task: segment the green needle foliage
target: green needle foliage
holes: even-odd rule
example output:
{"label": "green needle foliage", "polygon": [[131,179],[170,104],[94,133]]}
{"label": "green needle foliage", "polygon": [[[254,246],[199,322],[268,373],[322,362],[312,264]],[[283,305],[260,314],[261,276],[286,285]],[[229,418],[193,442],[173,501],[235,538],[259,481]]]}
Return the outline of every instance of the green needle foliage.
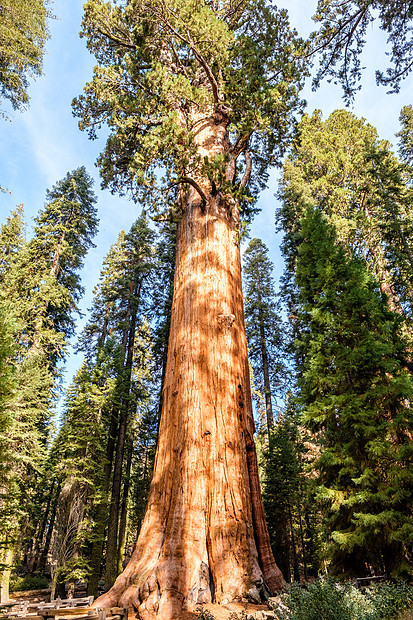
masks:
{"label": "green needle foliage", "polygon": [[[413,603],[413,592],[411,587],[403,583],[390,583],[380,584],[362,592],[350,584],[339,584],[330,578],[309,584],[304,588],[299,585],[294,584],[287,594],[282,595],[281,602],[275,605],[276,616],[281,620],[394,620],[411,617],[408,613]],[[407,611],[407,616],[400,615]]]}
{"label": "green needle foliage", "polygon": [[268,433],[273,428],[274,420],[273,405],[277,396],[281,396],[285,388],[285,381],[286,369],[282,359],[282,325],[280,317],[280,307],[275,292],[275,287],[272,274],[273,266],[268,256],[268,249],[261,240],[256,238],[251,240],[243,256],[243,269],[245,320],[249,357],[254,373],[255,380],[259,382],[259,387],[265,398],[266,419]]}
{"label": "green needle foliage", "polygon": [[33,309],[33,334],[30,341],[34,348],[43,350],[53,363],[63,354],[66,338],[72,335],[74,331],[73,313],[77,310],[77,304],[84,292],[79,273],[88,250],[94,246],[92,240],[97,231],[97,222],[96,197],[92,189],[93,182],[83,166],[69,173],[51,189],[47,191],[47,203],[35,220],[34,235],[28,246],[28,260],[30,264],[30,271],[39,283],[37,288],[32,287],[29,292]]}
{"label": "green needle foliage", "polygon": [[[96,594],[104,554],[107,575],[114,573],[115,578],[125,549],[134,544],[149,486],[156,433],[158,387],[153,378],[154,362],[152,348],[153,335],[146,314],[153,311],[154,286],[159,286],[159,280],[154,280],[156,257],[155,233],[148,226],[147,217],[144,212],[132,226],[128,234],[121,233],[105,259],[99,283],[95,288],[91,317],[80,339],[78,348],[87,357],[69,390],[62,427],[52,449],[56,457],[55,476],[61,487],[51,546],[52,555],[58,566],[56,588],[64,595],[64,583],[88,575],[88,592]],[[129,501],[138,511],[136,515],[130,516]]]}
{"label": "green needle foliage", "polygon": [[[74,102],[74,112],[80,119],[80,125],[93,139],[103,124],[110,130],[106,148],[99,160],[104,186],[122,194],[129,191],[136,198],[144,198],[148,191],[160,190],[162,209],[169,194],[174,201],[177,185],[194,185],[198,174],[209,178],[223,195],[249,196],[265,184],[267,166],[278,163],[290,136],[293,123],[292,114],[300,109],[298,94],[305,72],[304,64],[295,57],[303,44],[289,27],[286,10],[278,10],[262,1],[243,0],[235,5],[228,0],[218,3],[201,0],[127,0],[123,2],[105,2],[101,0],[89,0],[85,5],[82,34],[87,40],[88,49],[98,58],[93,79]],[[210,158],[200,156],[194,138],[195,125],[199,118],[216,114],[230,132],[226,152]],[[256,174],[247,194],[242,179],[251,161]]]}
{"label": "green needle foliage", "polygon": [[399,119],[401,126],[400,131],[396,134],[399,138],[399,154],[402,160],[412,168],[413,166],[413,108],[411,104],[403,107],[400,113]]}
{"label": "green needle foliage", "polygon": [[413,525],[410,508],[412,501],[412,443],[413,417],[410,409],[413,390],[410,356],[400,329],[402,321],[400,315],[389,311],[376,282],[368,272],[362,259],[351,257],[337,240],[336,231],[317,210],[308,209],[302,225],[296,276],[299,293],[298,336],[295,345],[298,359],[299,381],[299,396],[304,424],[319,437],[321,452],[315,464],[318,471],[318,496],[324,507],[325,515],[324,532],[329,541],[332,566],[336,572],[363,574],[370,567],[378,574],[385,572],[392,576],[412,570]]}
{"label": "green needle foliage", "polygon": [[301,575],[307,580],[309,576],[317,574],[319,566],[313,529],[313,517],[314,505],[307,501],[307,492],[308,480],[304,477],[302,429],[298,426],[298,417],[290,402],[285,413],[278,417],[271,433],[271,440],[263,455],[263,500],[273,553],[287,582],[300,581]]}
{"label": "green needle foliage", "polygon": [[72,334],[74,326],[73,314],[83,291],[78,274],[97,227],[95,197],[91,189],[91,180],[84,168],[79,168],[57,183],[47,194],[47,203],[36,219],[33,237],[28,242],[25,238],[22,208],[17,208],[0,228],[0,308],[8,313],[8,329],[15,342],[14,349],[7,359],[8,366],[13,372],[15,394],[8,404],[8,417],[11,422],[1,438],[2,450],[5,454],[1,464],[1,478],[7,477],[1,489],[1,519],[6,518],[6,525],[1,530],[2,557],[6,568],[0,575],[6,589],[9,571],[13,558],[18,562],[23,549],[26,553],[30,551],[38,517],[42,510],[38,507],[44,496],[47,446],[51,436],[53,407],[56,396],[56,380],[59,374],[59,361],[65,350],[66,338]]}
{"label": "green needle foliage", "polygon": [[411,206],[412,197],[411,172],[392,153],[389,143],[379,139],[376,130],[363,119],[358,119],[348,110],[336,110],[324,122],[318,110],[312,116],[304,115],[299,125],[292,151],[284,166],[279,195],[282,201],[282,206],[278,213],[278,224],[286,232],[282,245],[287,264],[287,271],[284,279],[285,289],[293,295],[292,281],[295,268],[300,222],[308,206],[319,208],[334,225],[339,239],[357,255],[365,257],[381,288],[389,300],[389,307],[410,316],[413,297],[412,269],[413,265],[412,238],[413,224]]}
{"label": "green needle foliage", "polygon": [[49,35],[46,19],[52,15],[48,7],[48,0],[2,0],[0,8],[0,97],[10,101],[14,109],[24,110],[29,100],[27,92],[29,80],[41,74],[43,57],[45,50],[45,45]]}

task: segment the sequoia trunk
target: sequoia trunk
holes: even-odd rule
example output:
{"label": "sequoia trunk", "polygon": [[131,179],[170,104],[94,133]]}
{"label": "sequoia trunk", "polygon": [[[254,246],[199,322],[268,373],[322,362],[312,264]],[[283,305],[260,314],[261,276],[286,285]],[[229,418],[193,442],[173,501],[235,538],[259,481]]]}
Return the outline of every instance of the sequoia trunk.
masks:
{"label": "sequoia trunk", "polygon": [[[284,580],[272,557],[263,511],[253,435],[254,430],[243,309],[237,205],[228,203],[204,181],[196,179],[207,199],[205,203],[194,188],[182,196],[182,218],[178,224],[176,265],[170,335],[157,452],[147,508],[135,551],[128,565],[110,591],[96,601],[97,606],[133,605],[142,620],[178,618],[182,608],[213,601],[224,602],[247,596],[257,600],[282,587]],[[201,155],[226,151],[226,124],[212,117],[199,122],[197,134]]]}

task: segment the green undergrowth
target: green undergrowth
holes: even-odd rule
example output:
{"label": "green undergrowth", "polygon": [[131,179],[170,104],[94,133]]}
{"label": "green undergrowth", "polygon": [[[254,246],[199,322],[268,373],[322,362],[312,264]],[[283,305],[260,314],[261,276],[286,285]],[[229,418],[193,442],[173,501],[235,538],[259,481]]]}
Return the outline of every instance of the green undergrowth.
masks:
{"label": "green undergrowth", "polygon": [[12,592],[45,589],[49,587],[49,583],[46,577],[41,575],[37,576],[26,575],[22,576],[16,576],[11,576],[10,585],[10,591]]}
{"label": "green undergrowth", "polygon": [[281,601],[276,610],[279,620],[395,620],[401,619],[404,613],[413,609],[413,587],[403,582],[378,584],[361,591],[350,584],[339,584],[330,579],[317,581],[304,587],[293,584],[287,593],[281,596]]}
{"label": "green undergrowth", "polygon": [[[404,582],[376,584],[362,591],[357,589],[350,583],[342,584],[330,579],[322,579],[304,586],[293,584],[286,593],[282,594],[274,611],[277,620],[413,620],[413,587]],[[197,609],[196,620],[214,620],[213,614],[201,606]],[[244,611],[240,613],[233,612],[230,616],[230,620],[244,620],[249,615]]]}

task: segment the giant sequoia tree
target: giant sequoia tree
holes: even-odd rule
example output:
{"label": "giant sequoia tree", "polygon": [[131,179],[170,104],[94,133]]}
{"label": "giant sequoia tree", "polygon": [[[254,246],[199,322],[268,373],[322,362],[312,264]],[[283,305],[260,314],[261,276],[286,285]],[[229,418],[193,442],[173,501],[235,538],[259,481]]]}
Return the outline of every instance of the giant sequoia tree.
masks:
{"label": "giant sequoia tree", "polygon": [[293,58],[298,42],[289,27],[286,13],[261,2],[206,2],[202,0],[128,0],[117,3],[90,0],[85,6],[83,33],[98,61],[94,76],[74,105],[82,126],[93,137],[98,126],[107,123],[110,135],[100,161],[104,185],[115,191],[131,192],[136,200],[151,194],[164,200],[170,195],[170,215],[178,218],[174,295],[157,455],[146,512],[133,558],[100,604],[133,604],[141,618],[177,618],[183,605],[235,599],[246,593],[256,599],[283,586],[283,579],[272,557],[262,506],[257,467],[243,312],[238,231],[241,205],[246,205],[266,179],[266,168],[278,161],[291,130],[291,113],[299,108],[298,91],[303,70]]}

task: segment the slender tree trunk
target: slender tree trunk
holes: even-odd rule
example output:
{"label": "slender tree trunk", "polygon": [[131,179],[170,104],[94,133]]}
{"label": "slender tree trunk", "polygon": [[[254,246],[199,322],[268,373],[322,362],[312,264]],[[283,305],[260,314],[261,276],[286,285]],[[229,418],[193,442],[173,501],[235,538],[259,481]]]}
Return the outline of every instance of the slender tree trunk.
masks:
{"label": "slender tree trunk", "polygon": [[289,520],[291,536],[291,546],[293,558],[293,571],[294,581],[299,582],[300,578],[299,567],[297,553],[297,549],[295,539],[294,529],[291,509],[289,506]]}
{"label": "slender tree trunk", "polygon": [[[107,548],[106,555],[105,589],[109,589],[113,584],[118,574],[118,556],[119,534],[120,504],[123,460],[129,413],[129,407],[131,376],[136,328],[136,321],[138,304],[135,299],[131,311],[128,339],[126,363],[123,370],[122,395],[115,459],[113,472],[111,502],[109,518]],[[136,298],[139,299],[140,289],[140,284],[136,290],[131,291]]]}
{"label": "slender tree trunk", "polygon": [[259,316],[260,344],[263,374],[264,378],[264,389],[266,408],[267,432],[268,432],[269,442],[271,445],[271,432],[274,426],[274,419],[273,414],[271,388],[269,374],[268,354],[267,351],[265,331],[264,320],[261,304],[261,295],[259,290],[258,292]]}
{"label": "slender tree trunk", "polygon": [[0,604],[9,603],[9,589],[11,572],[13,560],[14,544],[7,539],[3,544],[3,548],[0,557]]}
{"label": "slender tree trunk", "polygon": [[[133,605],[142,620],[179,618],[182,608],[210,601],[222,602],[239,599],[246,594],[254,601],[283,587],[284,580],[273,559],[264,517],[253,434],[254,430],[242,298],[240,254],[238,233],[239,215],[237,205],[229,205],[205,181],[202,188],[208,199],[204,205],[195,189],[191,188],[182,203],[182,218],[178,226],[175,280],[169,344],[157,453],[146,512],[136,547],[131,560],[110,591],[97,600],[98,606]],[[215,115],[202,120],[194,130],[200,145],[200,155],[225,152],[228,136],[225,123]]]}
{"label": "slender tree trunk", "polygon": [[302,521],[301,508],[302,507],[298,506],[298,515],[299,519],[300,533],[302,552],[303,561],[304,577],[305,581],[308,581],[307,557],[306,545],[305,544],[304,533]]}
{"label": "slender tree trunk", "polygon": [[50,488],[50,492],[48,493],[47,502],[45,509],[44,515],[39,529],[36,535],[36,539],[34,548],[33,553],[33,559],[32,572],[35,572],[39,563],[40,558],[39,556],[41,547],[43,542],[44,536],[49,518],[50,508],[51,510],[51,504],[55,488],[54,485],[54,481],[53,481]]}
{"label": "slender tree trunk", "polygon": [[131,468],[133,452],[133,443],[130,437],[127,442],[126,455],[126,463],[124,475],[124,479],[122,499],[119,522],[118,549],[117,571],[118,575],[122,571],[123,565],[123,561],[126,539],[127,513],[129,497]]}
{"label": "slender tree trunk", "polygon": [[106,456],[103,473],[102,492],[102,499],[98,506],[93,536],[94,540],[92,550],[90,564],[91,569],[87,587],[87,596],[97,596],[101,569],[103,553],[106,524],[110,483],[111,476],[116,434],[118,422],[118,408],[112,410],[111,419],[106,449]]}
{"label": "slender tree trunk", "polygon": [[39,563],[39,569],[40,573],[44,574],[46,568],[47,558],[49,551],[56,517],[58,502],[60,494],[61,488],[61,483],[59,482],[55,489],[55,494],[52,505],[50,516],[49,524],[46,535],[45,542],[40,558]]}

